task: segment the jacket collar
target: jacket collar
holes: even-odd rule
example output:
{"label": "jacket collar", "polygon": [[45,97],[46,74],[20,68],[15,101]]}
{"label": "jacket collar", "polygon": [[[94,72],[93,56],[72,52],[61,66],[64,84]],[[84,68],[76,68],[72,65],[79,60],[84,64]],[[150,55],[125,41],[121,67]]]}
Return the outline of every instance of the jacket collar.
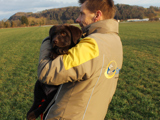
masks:
{"label": "jacket collar", "polygon": [[93,33],[110,33],[108,32],[117,33],[118,35],[119,31],[118,26],[118,22],[114,19],[108,19],[106,20],[102,20],[91,24],[87,26],[82,29],[84,34],[82,35],[85,37]]}

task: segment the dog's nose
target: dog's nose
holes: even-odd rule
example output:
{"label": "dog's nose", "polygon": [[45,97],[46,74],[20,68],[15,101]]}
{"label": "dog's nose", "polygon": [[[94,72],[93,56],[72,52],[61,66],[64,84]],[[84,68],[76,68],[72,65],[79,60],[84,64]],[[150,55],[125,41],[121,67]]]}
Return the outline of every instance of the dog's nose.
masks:
{"label": "dog's nose", "polygon": [[55,38],[53,41],[54,44],[57,44],[58,42],[57,38],[56,40]]}

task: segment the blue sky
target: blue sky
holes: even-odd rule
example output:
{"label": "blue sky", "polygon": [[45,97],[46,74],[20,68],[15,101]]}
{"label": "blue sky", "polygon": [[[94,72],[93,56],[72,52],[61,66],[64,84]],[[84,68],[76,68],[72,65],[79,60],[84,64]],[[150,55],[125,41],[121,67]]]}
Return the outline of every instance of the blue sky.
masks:
{"label": "blue sky", "polygon": [[[4,19],[9,19],[9,17],[18,12],[33,12],[33,13],[44,10],[48,9],[57,8],[65,7],[70,6],[79,6],[78,1],[79,0],[0,0],[0,21]],[[141,6],[147,8],[150,6],[155,6],[160,7],[160,0],[142,0],[114,0],[115,4],[119,3],[120,4],[136,5]]]}

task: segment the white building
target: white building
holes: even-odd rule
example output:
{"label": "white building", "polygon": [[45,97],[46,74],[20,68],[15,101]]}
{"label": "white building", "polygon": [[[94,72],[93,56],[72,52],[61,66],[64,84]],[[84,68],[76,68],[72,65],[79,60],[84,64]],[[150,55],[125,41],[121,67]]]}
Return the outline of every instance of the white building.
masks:
{"label": "white building", "polygon": [[144,18],[146,19],[128,19],[127,22],[138,22],[145,21],[149,21],[149,18]]}

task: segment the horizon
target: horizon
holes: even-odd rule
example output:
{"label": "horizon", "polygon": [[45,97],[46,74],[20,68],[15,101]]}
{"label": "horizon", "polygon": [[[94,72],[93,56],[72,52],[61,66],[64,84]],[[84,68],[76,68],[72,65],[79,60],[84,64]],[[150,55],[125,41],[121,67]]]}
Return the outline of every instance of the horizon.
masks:
{"label": "horizon", "polygon": [[[25,0],[21,1],[17,0],[13,0],[10,2],[7,0],[0,0],[0,2],[3,4],[0,4],[0,21],[4,20],[8,20],[10,17],[19,12],[23,12],[27,13],[29,12],[36,13],[47,10],[52,9],[68,7],[79,7],[78,0],[71,0],[68,2],[62,2],[62,0],[59,0],[58,2],[55,0],[48,0],[44,1],[38,0],[33,1],[29,0]],[[115,4],[115,5],[120,4],[128,5],[133,6],[137,6],[145,8],[149,8],[150,6],[159,7],[160,7],[160,1],[156,0],[154,2],[154,3],[149,1],[151,0],[147,0],[144,2],[139,2],[140,0],[131,1],[125,0],[114,0]],[[159,3],[159,6],[156,5]],[[8,6],[7,8],[4,6]],[[14,5],[13,3],[14,1]],[[158,2],[155,2],[156,1]]]}

